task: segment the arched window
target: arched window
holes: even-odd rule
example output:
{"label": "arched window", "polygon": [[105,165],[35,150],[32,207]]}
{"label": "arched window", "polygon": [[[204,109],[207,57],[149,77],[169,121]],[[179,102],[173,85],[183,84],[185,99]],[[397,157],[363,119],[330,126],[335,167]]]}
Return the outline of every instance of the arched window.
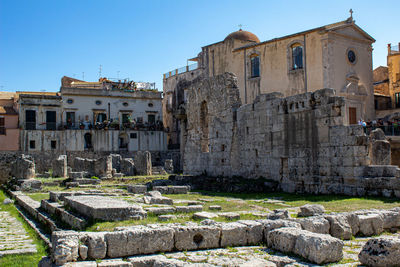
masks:
{"label": "arched window", "polygon": [[209,152],[209,148],[208,129],[208,111],[207,102],[205,101],[203,101],[201,105],[200,113],[200,117],[201,137],[201,151],[204,152]]}
{"label": "arched window", "polygon": [[256,54],[255,54],[250,57],[251,62],[251,77],[259,77],[260,75],[260,59],[258,55]]}
{"label": "arched window", "polygon": [[294,70],[303,68],[303,47],[298,43],[291,45],[292,55],[292,69]]}

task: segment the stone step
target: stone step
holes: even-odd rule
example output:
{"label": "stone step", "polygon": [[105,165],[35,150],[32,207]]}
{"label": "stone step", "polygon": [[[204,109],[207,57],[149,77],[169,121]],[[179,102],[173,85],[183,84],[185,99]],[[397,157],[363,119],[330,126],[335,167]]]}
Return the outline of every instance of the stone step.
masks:
{"label": "stone step", "polygon": [[71,212],[64,209],[63,205],[57,202],[51,202],[47,200],[42,200],[41,203],[41,209],[45,210],[47,212],[55,217],[59,218],[62,222],[66,224],[73,229],[78,230],[83,230],[86,226],[86,220],[75,214]]}

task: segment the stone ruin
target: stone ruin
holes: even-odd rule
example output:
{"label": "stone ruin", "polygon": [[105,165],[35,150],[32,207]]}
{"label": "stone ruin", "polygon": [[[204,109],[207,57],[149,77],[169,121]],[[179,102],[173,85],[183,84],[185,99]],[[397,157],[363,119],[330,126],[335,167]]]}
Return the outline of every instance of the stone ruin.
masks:
{"label": "stone ruin", "polygon": [[[255,245],[264,242],[269,247],[281,252],[297,255],[312,263],[321,264],[337,262],[343,258],[343,240],[348,240],[355,236],[367,236],[378,235],[385,231],[391,231],[400,229],[400,208],[389,210],[367,210],[343,213],[325,214],[320,212],[312,205],[304,208],[310,216],[302,218],[292,218],[286,213],[277,212],[278,216],[271,214],[270,218],[255,220],[241,220],[234,222],[222,223],[209,220],[205,220],[199,223],[188,222],[184,224],[172,224],[118,227],[113,231],[97,232],[55,231],[52,235],[52,261],[59,265],[73,261],[107,259],[119,258],[124,257],[135,266],[143,266],[139,264],[142,257],[132,257],[139,255],[166,252],[208,249],[224,247],[247,246]],[[361,262],[370,266],[389,266],[384,264],[374,265],[373,261],[391,264],[396,263],[398,252],[393,248],[398,248],[399,239],[380,237],[366,243],[359,256]],[[382,252],[377,260],[377,249]],[[379,241],[379,246],[375,245]]]}
{"label": "stone ruin", "polygon": [[262,94],[251,104],[241,105],[236,77],[229,72],[215,77],[195,79],[188,87],[187,94],[186,117],[182,124],[184,140],[183,168],[185,174],[218,177],[243,177],[250,181],[260,177],[277,184],[279,190],[292,193],[341,194],[358,196],[367,195],[395,196],[400,198],[400,168],[390,165],[390,145],[380,128],[367,137],[361,125],[348,126],[344,125],[346,103],[343,97],[336,96],[334,90],[327,89],[286,97],[279,93]]}
{"label": "stone ruin", "polygon": [[34,179],[36,177],[35,170],[35,165],[32,157],[22,154],[20,156],[16,157],[15,161],[11,164],[10,171],[11,169],[10,176],[14,178],[10,182],[14,188],[21,190],[27,191],[32,190],[37,190],[41,188],[42,183],[38,180]]}

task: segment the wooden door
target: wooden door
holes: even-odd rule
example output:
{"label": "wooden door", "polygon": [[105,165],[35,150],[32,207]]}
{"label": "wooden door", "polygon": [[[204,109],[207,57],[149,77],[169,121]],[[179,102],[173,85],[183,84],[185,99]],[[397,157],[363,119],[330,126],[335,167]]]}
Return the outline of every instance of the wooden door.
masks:
{"label": "wooden door", "polygon": [[357,112],[356,108],[352,107],[349,107],[349,122],[350,126],[352,124],[357,124],[357,114],[356,110]]}

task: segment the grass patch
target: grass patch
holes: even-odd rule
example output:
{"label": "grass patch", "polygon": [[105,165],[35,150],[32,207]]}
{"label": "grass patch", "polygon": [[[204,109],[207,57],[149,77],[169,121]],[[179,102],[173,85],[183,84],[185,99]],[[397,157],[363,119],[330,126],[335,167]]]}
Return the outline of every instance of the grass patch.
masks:
{"label": "grass patch", "polygon": [[[26,254],[10,255],[6,255],[0,258],[0,266],[22,266],[20,267],[27,266],[37,266],[42,257],[47,255],[47,250],[48,248],[42,240],[38,236],[34,230],[29,226],[19,214],[16,208],[13,204],[5,205],[0,204],[0,210],[9,212],[12,216],[18,219],[22,224],[27,233],[33,241],[36,246],[38,252],[34,254]],[[0,191],[0,202],[2,203],[5,198],[7,197],[1,189]]]}
{"label": "grass patch", "polygon": [[26,194],[31,198],[36,201],[40,201],[39,202],[44,199],[49,199],[49,193],[31,193],[29,194],[30,193]]}
{"label": "grass patch", "polygon": [[[255,199],[253,200],[269,199],[279,199],[283,201],[287,204],[294,207],[301,206],[307,204],[322,204],[328,212],[338,212],[353,211],[363,209],[388,209],[400,206],[400,200],[396,198],[372,197],[356,197],[337,195],[322,195],[300,194],[278,193],[268,193],[262,194],[258,193],[252,194],[225,193],[221,193],[202,191],[203,194],[207,194],[209,196],[214,196],[236,198],[240,198],[244,200],[248,200]],[[267,208],[272,207],[270,203],[255,202],[256,205],[262,206]],[[285,208],[279,205],[272,204],[273,207]]]}

